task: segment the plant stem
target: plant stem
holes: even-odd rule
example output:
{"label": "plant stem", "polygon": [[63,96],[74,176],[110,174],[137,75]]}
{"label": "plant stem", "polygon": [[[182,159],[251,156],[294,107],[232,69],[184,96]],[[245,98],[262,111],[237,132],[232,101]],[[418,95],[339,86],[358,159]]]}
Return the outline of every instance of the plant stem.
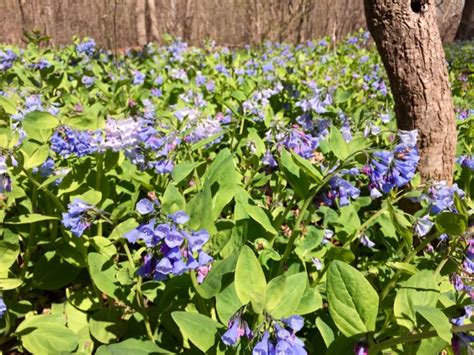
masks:
{"label": "plant stem", "polygon": [[[33,223],[30,223],[30,227],[28,236],[28,240],[23,260],[23,267],[21,271],[20,278],[23,282],[25,279],[27,270],[32,251],[35,246],[35,235],[36,229],[34,221]],[[38,191],[34,185],[32,191],[32,196],[31,200],[32,206],[32,211],[34,214],[36,207],[37,201]]]}
{"label": "plant stem", "polygon": [[[392,339],[387,340],[376,344],[369,348],[369,354],[374,355],[385,349],[393,347],[400,344],[410,343],[419,341],[428,338],[432,337],[437,336],[437,332],[433,330],[416,334],[412,334]],[[460,326],[455,326],[451,328],[451,333],[460,333],[472,331],[474,330],[474,323]]]}
{"label": "plant stem", "polygon": [[[136,298],[139,309],[139,312],[143,317],[147,334],[150,340],[154,343],[156,343],[153,333],[148,315],[146,311],[145,303],[142,291],[141,289],[142,279],[139,275],[138,277],[136,287]],[[127,244],[121,237],[120,242],[124,248],[128,261],[133,268],[134,264],[133,257]]]}
{"label": "plant stem", "polygon": [[[96,157],[96,166],[95,187],[97,191],[101,191],[101,187],[103,171],[103,155],[97,152]],[[103,223],[100,219],[97,223],[97,236],[102,236],[103,234]]]}
{"label": "plant stem", "polygon": [[41,185],[27,170],[23,169],[24,173],[26,174],[28,178],[38,189],[39,190],[43,191],[52,201],[58,209],[61,212],[65,212],[65,209],[59,198],[48,189],[44,187],[41,187]]}
{"label": "plant stem", "polygon": [[[403,261],[404,263],[408,263],[422,250],[430,243],[436,238],[438,237],[438,234],[432,234],[426,238],[408,255],[406,257]],[[381,299],[381,302],[396,285],[399,277],[400,277],[402,273],[401,271],[397,271],[390,280],[384,288],[381,293],[380,301]]]}
{"label": "plant stem", "polygon": [[280,262],[278,271],[278,275],[283,273],[284,266],[287,260],[290,255],[293,248],[294,242],[301,232],[301,224],[304,216],[310,204],[314,197],[316,192],[311,192],[306,198],[303,203],[302,207],[296,220],[294,228],[286,246],[285,250]]}

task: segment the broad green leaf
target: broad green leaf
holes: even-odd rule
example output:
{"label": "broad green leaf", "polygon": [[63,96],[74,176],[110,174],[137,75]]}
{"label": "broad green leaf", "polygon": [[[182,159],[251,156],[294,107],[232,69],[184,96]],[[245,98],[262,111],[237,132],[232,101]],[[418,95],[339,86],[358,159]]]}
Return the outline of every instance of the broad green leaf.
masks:
{"label": "broad green leaf", "polygon": [[6,221],[3,223],[8,224],[16,225],[25,224],[30,224],[36,222],[46,221],[51,220],[58,220],[58,218],[56,217],[43,215],[39,214],[36,214],[32,213],[34,214],[29,214],[21,215],[9,221]]}
{"label": "broad green leaf", "polygon": [[274,228],[268,216],[263,209],[257,206],[252,205],[248,204],[243,204],[243,206],[248,215],[255,221],[261,225],[266,231],[274,235],[278,234],[277,230]]}
{"label": "broad green leaf", "polygon": [[183,337],[187,338],[199,349],[205,354],[216,342],[217,331],[222,327],[222,325],[208,317],[197,313],[177,311],[170,314],[178,326]]}
{"label": "broad green leaf", "polygon": [[345,141],[342,134],[336,126],[331,126],[330,133],[328,138],[328,142],[330,150],[332,151],[335,156],[341,160],[345,160],[349,156],[350,152],[348,145]]}
{"label": "broad green leaf", "polygon": [[100,346],[97,350],[96,355],[137,355],[160,354],[171,354],[173,353],[163,349],[154,344],[150,341],[135,339],[131,338],[118,343]]}
{"label": "broad green leaf", "polygon": [[61,315],[57,316],[49,315],[36,315],[25,319],[18,327],[16,332],[19,336],[24,347],[30,352],[36,354],[45,354],[66,352],[68,353],[73,351],[78,345],[78,339],[76,334],[71,330],[64,326],[64,317]]}
{"label": "broad green leaf", "polygon": [[294,314],[298,306],[301,301],[307,286],[307,276],[305,272],[300,273],[289,276],[286,277],[285,289],[284,290],[283,295],[280,300],[275,307],[271,310],[269,312],[274,318],[278,319],[290,316]]}
{"label": "broad green leaf", "polygon": [[451,333],[451,325],[448,318],[446,316],[442,311],[438,309],[433,307],[421,306],[415,306],[415,311],[421,315],[424,318],[433,326],[437,333],[440,338],[448,343],[451,343],[452,334]]}
{"label": "broad green leaf", "polygon": [[22,122],[24,126],[30,126],[40,127],[41,129],[45,129],[56,128],[59,124],[59,120],[54,116],[47,112],[33,111],[34,112],[27,113],[24,118]]}
{"label": "broad green leaf", "polygon": [[216,308],[219,318],[223,324],[228,324],[228,322],[231,318],[243,305],[240,300],[235,290],[235,285],[236,284],[232,283],[219,293],[216,297]]}
{"label": "broad green leaf", "polygon": [[90,275],[92,280],[99,290],[111,297],[117,298],[116,292],[119,286],[117,284],[115,278],[116,271],[113,263],[110,258],[104,255],[97,253],[92,252],[88,254],[88,263],[90,270]]}
{"label": "broad green leaf", "polygon": [[334,332],[330,326],[319,317],[316,320],[316,326],[320,333],[327,348],[328,347],[329,347],[334,340],[335,338]]}
{"label": "broad green leaf", "polygon": [[127,323],[122,318],[122,312],[118,310],[112,309],[104,309],[96,312],[92,315],[89,321],[89,328],[91,335],[101,343],[108,344],[113,341],[120,338],[125,332],[127,328]]}
{"label": "broad green leaf", "polygon": [[437,283],[432,272],[427,270],[424,270],[414,275],[402,284],[396,295],[394,305],[394,313],[397,323],[411,330],[416,326],[416,306],[422,306],[435,307],[439,297],[439,293]]}
{"label": "broad green leaf", "polygon": [[35,288],[43,290],[52,290],[59,289],[69,284],[76,278],[80,271],[80,268],[74,266],[67,262],[55,251],[50,251],[45,253],[34,263],[33,274],[33,284]]}
{"label": "broad green leaf", "polygon": [[26,161],[24,165],[25,169],[30,169],[38,166],[44,163],[44,161],[48,158],[49,154],[49,146],[47,145],[40,145]]}
{"label": "broad green leaf", "polygon": [[212,219],[212,199],[210,187],[206,187],[197,193],[189,202],[186,210],[190,218],[188,224],[189,228],[196,230],[202,229],[206,229],[212,234],[215,230],[214,222]]}
{"label": "broad green leaf", "polygon": [[200,165],[200,163],[194,162],[190,162],[186,163],[181,163],[176,165],[173,169],[172,173],[172,177],[175,183],[178,184],[188,177],[193,171],[196,168]]}
{"label": "broad green leaf", "polygon": [[302,315],[312,313],[321,308],[322,308],[322,298],[320,294],[316,288],[308,286],[305,291],[295,311],[295,314]]}
{"label": "broad green leaf", "polygon": [[5,111],[7,113],[11,115],[16,113],[17,111],[17,109],[14,101],[11,99],[7,97],[0,95],[0,105]]}
{"label": "broad green leaf", "polygon": [[283,148],[280,154],[280,166],[286,178],[293,189],[298,196],[302,198],[306,197],[310,189],[311,184],[307,176],[303,173],[301,168],[293,161],[291,154],[287,150]]}
{"label": "broad green leaf", "polygon": [[224,282],[224,277],[228,275],[234,271],[236,266],[237,260],[237,254],[234,254],[222,260],[218,260],[213,263],[211,269],[204,280],[202,284],[198,286],[197,290],[202,297],[207,299],[211,298],[215,296],[220,292]]}
{"label": "broad green leaf", "polygon": [[3,232],[2,239],[0,239],[0,270],[8,270],[11,266],[16,260],[20,252],[19,238],[18,235],[7,228],[3,228]]}
{"label": "broad green leaf", "polygon": [[270,312],[278,306],[283,297],[286,285],[286,276],[277,276],[271,280],[267,285],[265,291],[265,301],[264,305],[266,311]]}
{"label": "broad green leaf", "polygon": [[378,310],[379,298],[377,293],[370,284],[360,272],[351,266],[343,262],[335,260],[331,263],[328,269],[327,276],[327,292],[330,314],[334,322],[339,329],[345,336],[349,337],[370,332],[375,330],[375,324]]}
{"label": "broad green leaf", "polygon": [[467,219],[464,215],[456,213],[450,212],[443,212],[436,216],[436,224],[437,228],[440,233],[445,233],[454,236],[458,236],[465,232],[468,226]]}
{"label": "broad green leaf", "polygon": [[15,289],[19,287],[22,283],[23,282],[19,279],[13,278],[0,278],[0,291],[3,291]]}
{"label": "broad green leaf", "polygon": [[235,272],[235,288],[241,302],[244,304],[251,302],[253,307],[256,312],[260,310],[263,306],[264,296],[266,285],[265,276],[256,256],[252,250],[247,246],[243,246],[238,259]]}
{"label": "broad green leaf", "polygon": [[186,202],[184,197],[181,193],[176,187],[175,185],[170,183],[167,187],[163,195],[161,206],[162,211],[166,214],[170,214],[175,212],[179,210],[186,210]]}

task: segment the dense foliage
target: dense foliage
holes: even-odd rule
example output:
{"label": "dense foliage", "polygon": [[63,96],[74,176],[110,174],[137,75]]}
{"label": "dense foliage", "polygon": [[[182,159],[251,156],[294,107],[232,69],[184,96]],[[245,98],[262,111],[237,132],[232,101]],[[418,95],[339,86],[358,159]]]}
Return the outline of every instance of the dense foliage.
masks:
{"label": "dense foliage", "polygon": [[180,41],[120,55],[98,49],[90,38],[61,49],[41,49],[35,41],[24,48],[0,48],[0,345],[6,352],[128,354],[166,353],[343,354],[386,351],[409,354],[434,354],[444,349],[457,354],[469,350],[472,314],[474,255],[472,224],[474,185],[473,45],[469,43],[447,49],[459,137],[455,184],[421,183],[417,170],[417,131],[396,131],[392,99],[379,57],[363,32],[336,46],[326,41],[296,46],[268,43],[261,47],[232,51],[209,44],[202,49],[190,48]]}

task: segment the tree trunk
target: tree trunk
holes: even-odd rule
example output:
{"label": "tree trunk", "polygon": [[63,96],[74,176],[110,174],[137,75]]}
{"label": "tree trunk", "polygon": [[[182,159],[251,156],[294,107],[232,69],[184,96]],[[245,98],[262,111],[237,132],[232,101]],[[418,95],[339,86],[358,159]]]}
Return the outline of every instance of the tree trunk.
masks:
{"label": "tree trunk", "polygon": [[424,181],[432,180],[452,182],[456,143],[456,130],[454,110],[444,52],[436,20],[436,8],[433,0],[364,0],[367,23],[383,61],[389,80],[395,103],[395,112],[399,129],[407,130],[418,129],[420,158],[418,169]]}
{"label": "tree trunk", "polygon": [[146,6],[146,0],[137,0],[136,3],[136,9],[135,7],[136,13],[135,12],[136,18],[136,23],[137,37],[138,45],[143,46],[147,44],[146,18],[146,12],[145,14]]}
{"label": "tree trunk", "polygon": [[151,33],[152,41],[158,42],[160,39],[157,20],[156,11],[155,0],[148,0],[147,3],[149,12],[150,20],[150,29]]}
{"label": "tree trunk", "polygon": [[455,40],[470,40],[474,39],[474,0],[465,0],[465,4],[463,10],[460,24],[456,33]]}

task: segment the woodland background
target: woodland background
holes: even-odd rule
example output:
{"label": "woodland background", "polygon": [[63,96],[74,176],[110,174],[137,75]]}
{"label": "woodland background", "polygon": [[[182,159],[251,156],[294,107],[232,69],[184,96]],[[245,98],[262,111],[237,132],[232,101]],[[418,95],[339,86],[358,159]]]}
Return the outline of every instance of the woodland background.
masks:
{"label": "woodland background", "polygon": [[[219,45],[234,47],[259,43],[263,40],[297,43],[328,36],[336,40],[355,30],[365,26],[363,0],[0,0],[0,43],[22,44],[24,40],[23,32],[37,30],[51,38],[46,45],[57,45],[68,44],[73,36],[94,38],[99,46],[110,48],[123,48],[143,45],[150,41],[161,42],[164,34],[181,37],[185,41],[196,46],[207,40],[213,40]],[[438,11],[438,23],[443,41],[448,42],[453,40],[460,21],[464,0],[435,0]]]}

